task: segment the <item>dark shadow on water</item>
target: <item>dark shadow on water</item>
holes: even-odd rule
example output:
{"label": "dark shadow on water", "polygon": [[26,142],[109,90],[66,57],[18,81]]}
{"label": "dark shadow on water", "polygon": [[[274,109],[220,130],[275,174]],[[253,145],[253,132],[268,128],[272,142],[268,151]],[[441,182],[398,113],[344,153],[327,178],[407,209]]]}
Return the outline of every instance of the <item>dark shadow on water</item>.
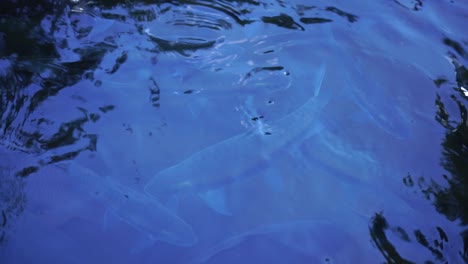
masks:
{"label": "dark shadow on water", "polygon": [[[453,222],[459,222],[465,229],[468,224],[468,113],[466,105],[468,96],[463,89],[467,89],[468,79],[468,72],[466,67],[460,62],[455,54],[449,52],[449,57],[454,68],[454,78],[439,78],[433,81],[439,89],[449,89],[453,92],[448,96],[441,96],[447,92],[438,92],[435,103],[437,111],[435,119],[445,130],[445,135],[441,144],[443,148],[440,164],[445,170],[447,174],[436,176],[429,180],[423,177],[414,177],[410,175],[406,176],[403,180],[404,184],[409,188],[418,188],[421,193],[426,199],[432,203],[436,211],[444,216],[449,220]],[[455,51],[461,57],[466,59],[466,54],[465,50],[461,44],[451,39],[446,38],[442,40],[444,44]],[[459,253],[465,262],[468,262],[468,228],[460,234],[464,245]],[[418,242],[423,246],[427,248],[436,256],[441,256],[442,253],[435,248],[430,246],[423,234],[417,233]],[[458,110],[458,116],[452,116],[447,109],[449,105],[455,105]],[[442,237],[448,240],[440,227],[437,228]],[[446,183],[443,185],[439,184],[440,180]],[[453,79],[456,81],[451,83],[448,79]],[[437,241],[436,248],[441,243]]]}
{"label": "dark shadow on water", "polygon": [[[389,264],[395,264],[399,263],[403,264],[407,264],[414,263],[402,257],[394,246],[388,239],[386,233],[389,229],[389,225],[387,221],[382,214],[378,213],[377,212],[371,221],[369,228],[372,240],[384,257]],[[404,230],[402,230],[403,236],[405,240],[409,240],[408,236]]]}
{"label": "dark shadow on water", "polygon": [[[24,210],[27,200],[26,195],[24,191],[25,183],[24,179],[16,176],[14,169],[6,164],[0,164],[0,210],[1,214],[0,219],[0,248],[8,239],[10,230],[14,227],[15,223]],[[10,158],[8,153],[0,153],[0,158],[8,160]]]}
{"label": "dark shadow on water", "polygon": [[[403,242],[410,243],[414,242],[425,248],[426,251],[431,254],[438,263],[448,263],[443,253],[444,247],[448,247],[449,238],[441,227],[435,226],[434,228],[440,236],[432,240],[428,240],[427,236],[420,230],[416,229],[411,232],[404,228],[399,226],[392,226],[387,220],[382,213],[377,213],[371,220],[369,227],[371,237],[373,242],[389,264],[409,264],[414,262],[405,258],[398,251],[398,247],[391,243],[387,235],[391,234]],[[424,263],[433,263],[432,260],[425,260]]]}
{"label": "dark shadow on water", "polygon": [[[0,81],[1,85],[0,94],[0,212],[0,242],[7,240],[8,232],[23,211],[27,200],[23,189],[28,176],[39,171],[42,166],[74,158],[83,151],[96,151],[97,136],[86,132],[83,128],[87,122],[97,122],[102,114],[113,109],[108,105],[101,105],[100,113],[80,108],[83,117],[61,123],[46,115],[35,118],[38,107],[45,104],[47,100],[57,95],[63,90],[85,79],[92,79],[92,75],[86,74],[96,69],[101,62],[104,55],[115,48],[111,40],[75,49],[74,53],[79,56],[76,60],[62,62],[59,50],[70,50],[66,36],[56,37],[64,26],[64,17],[73,14],[67,13],[67,1],[35,1],[21,0],[17,1],[1,1],[0,6]],[[14,157],[25,155],[42,155],[48,153],[41,162],[31,162]],[[49,27],[40,26],[49,23]],[[65,150],[61,150],[66,146],[70,146]]]}

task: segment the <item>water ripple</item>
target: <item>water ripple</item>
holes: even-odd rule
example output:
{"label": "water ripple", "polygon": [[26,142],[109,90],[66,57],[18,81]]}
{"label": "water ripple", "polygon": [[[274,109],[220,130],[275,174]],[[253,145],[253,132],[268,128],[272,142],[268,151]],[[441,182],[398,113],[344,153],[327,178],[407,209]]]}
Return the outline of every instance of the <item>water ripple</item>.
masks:
{"label": "water ripple", "polygon": [[[50,262],[50,253],[56,245],[65,263],[83,262],[80,244],[94,250],[87,259],[117,259],[122,263],[142,262],[186,263],[201,253],[200,260],[223,258],[259,242],[281,252],[319,262],[361,257],[368,262],[466,262],[468,258],[467,203],[468,46],[465,31],[468,6],[466,1],[391,0],[362,3],[358,1],[306,2],[298,0],[210,0],[126,1],[48,0],[40,2],[5,0],[0,11],[0,243],[0,257],[8,263]],[[127,225],[120,223],[112,232],[99,230],[100,220],[96,220],[96,203],[82,195],[70,200],[60,184],[67,176],[91,182],[83,189],[103,204],[112,207]],[[66,201],[81,205],[79,212],[64,217]],[[65,173],[49,169],[79,161],[85,162]],[[323,244],[316,241],[321,225],[332,234]],[[339,221],[330,226],[311,221],[318,216]],[[339,239],[340,249],[324,253]],[[318,100],[313,97],[332,91],[338,91]],[[54,207],[53,214],[40,214],[41,210]],[[154,199],[143,193],[144,186],[146,190],[162,200]],[[367,254],[360,256],[348,249],[360,249]],[[96,175],[108,175],[109,182],[101,181]],[[140,252],[127,250],[134,243]],[[267,238],[279,242],[272,246]]]}

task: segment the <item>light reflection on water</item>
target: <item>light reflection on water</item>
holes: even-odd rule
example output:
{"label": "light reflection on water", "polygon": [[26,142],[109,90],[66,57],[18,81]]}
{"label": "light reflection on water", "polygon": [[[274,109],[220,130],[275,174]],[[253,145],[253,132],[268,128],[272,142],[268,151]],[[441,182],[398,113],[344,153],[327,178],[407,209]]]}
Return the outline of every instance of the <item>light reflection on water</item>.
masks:
{"label": "light reflection on water", "polygon": [[135,1],[76,1],[43,1],[32,6],[26,1],[7,1],[0,12],[0,109],[1,181],[0,256],[8,263],[53,262],[72,263],[82,262],[149,263],[236,263],[248,261],[259,263],[370,263],[386,261],[390,263],[467,263],[467,189],[468,139],[466,102],[468,52],[464,36],[468,5],[459,1],[392,1],[368,3],[306,3],[302,1]]}

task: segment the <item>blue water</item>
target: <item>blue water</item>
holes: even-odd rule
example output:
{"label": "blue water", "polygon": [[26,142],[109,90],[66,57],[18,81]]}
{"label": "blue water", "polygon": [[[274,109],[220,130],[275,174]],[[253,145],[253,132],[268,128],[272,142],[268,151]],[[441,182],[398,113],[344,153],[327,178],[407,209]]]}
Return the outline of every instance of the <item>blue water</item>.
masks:
{"label": "blue water", "polygon": [[245,0],[115,1],[45,0],[37,2],[8,0],[0,3],[0,263],[354,263],[468,263],[468,53],[468,5],[466,1],[389,0],[385,1],[267,1]]}

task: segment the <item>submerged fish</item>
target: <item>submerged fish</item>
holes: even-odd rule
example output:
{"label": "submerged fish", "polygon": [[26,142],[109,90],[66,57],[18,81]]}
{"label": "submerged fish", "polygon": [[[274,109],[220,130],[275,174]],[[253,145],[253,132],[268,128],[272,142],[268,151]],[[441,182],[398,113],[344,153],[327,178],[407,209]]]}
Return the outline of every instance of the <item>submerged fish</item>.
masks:
{"label": "submerged fish", "polygon": [[[372,122],[389,135],[397,139],[405,139],[411,136],[412,128],[413,109],[420,107],[409,103],[413,101],[421,102],[422,98],[417,92],[421,92],[421,87],[427,87],[429,79],[424,76],[418,69],[412,66],[392,61],[383,57],[371,56],[363,54],[358,58],[354,58],[355,66],[349,68],[347,80],[348,91],[356,103],[368,116]],[[393,77],[398,75],[398,79]],[[377,67],[374,65],[382,65]],[[391,76],[388,72],[392,72]]]}
{"label": "submerged fish", "polygon": [[67,168],[70,175],[81,188],[88,192],[92,191],[101,202],[108,206],[111,211],[126,223],[148,235],[151,241],[160,240],[174,245],[183,246],[193,246],[198,240],[191,226],[175,215],[163,206],[155,199],[141,192],[138,192],[109,179],[102,177],[90,169],[84,167],[72,161]]}
{"label": "submerged fish", "polygon": [[279,120],[270,123],[271,130],[265,133],[254,127],[245,132],[208,147],[194,154],[190,157],[173,166],[159,172],[151,179],[145,187],[145,192],[163,201],[171,201],[175,197],[187,194],[198,194],[210,191],[238,180],[250,170],[260,163],[267,161],[272,154],[286,145],[308,130],[313,130],[323,108],[327,105],[334,94],[334,87],[327,87],[327,89],[320,89],[326,74],[326,64],[320,66],[313,84],[314,96],[307,100],[302,106]]}
{"label": "submerged fish", "polygon": [[[256,239],[257,243],[252,243],[252,246],[259,247],[257,250],[250,247],[248,252],[258,251],[265,246],[261,241],[269,241],[266,246],[273,248],[278,242],[281,246],[282,257],[287,256],[286,252],[290,250],[304,256],[313,263],[322,263],[322,261],[328,263],[354,263],[359,260],[371,260],[376,254],[364,254],[369,247],[360,240],[350,234],[346,229],[330,221],[312,220],[296,220],[294,221],[277,223],[261,226],[227,238],[218,243],[192,260],[191,264],[200,263],[210,263],[213,258],[217,257],[217,261],[212,262],[224,262],[219,259],[224,251],[231,251],[249,241]],[[265,251],[269,254],[273,254],[270,249]]]}

